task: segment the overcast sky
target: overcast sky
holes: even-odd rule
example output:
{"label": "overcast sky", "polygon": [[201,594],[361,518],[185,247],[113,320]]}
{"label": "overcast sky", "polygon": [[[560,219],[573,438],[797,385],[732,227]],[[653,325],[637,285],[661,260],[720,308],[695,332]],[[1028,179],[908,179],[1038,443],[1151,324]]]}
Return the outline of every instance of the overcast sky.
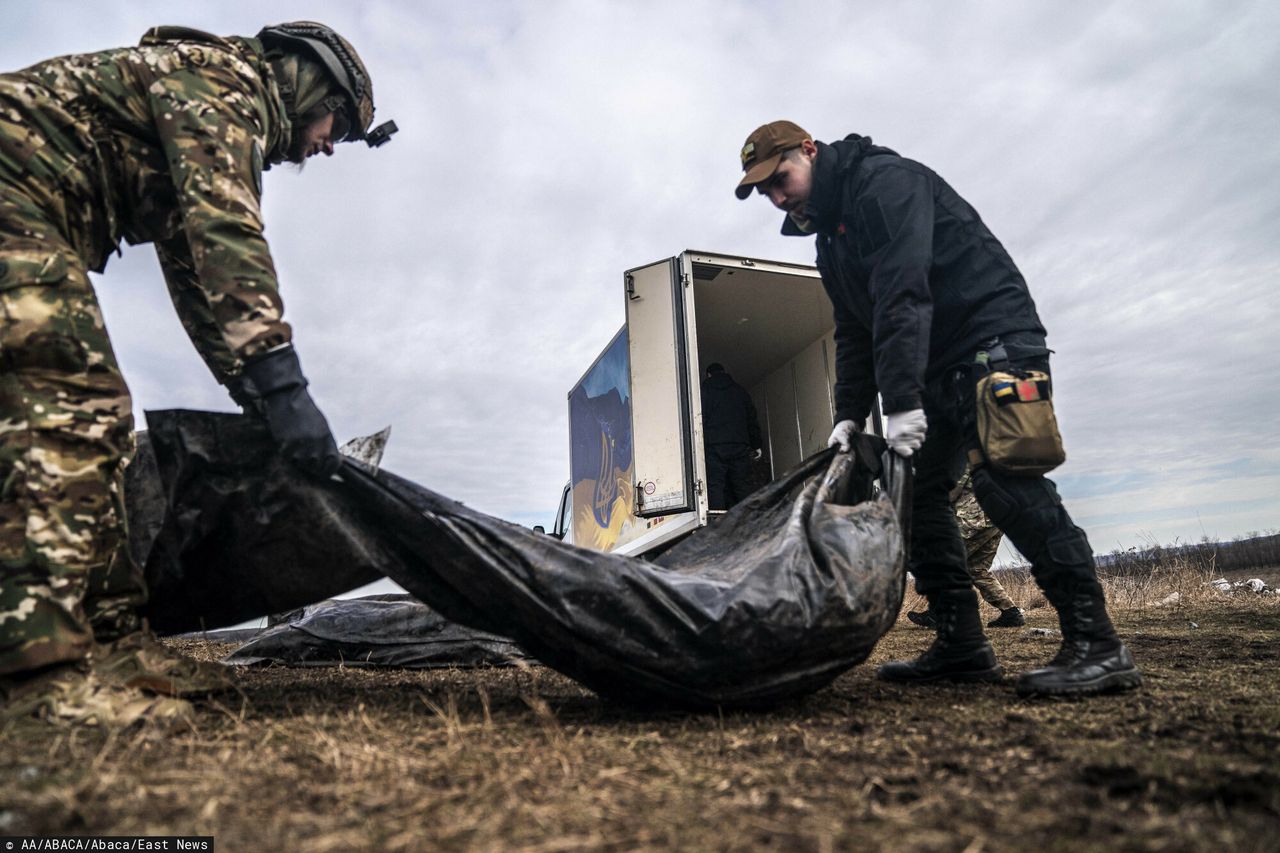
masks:
{"label": "overcast sky", "polygon": [[[425,2],[6,2],[3,67],[12,70],[49,56],[133,44],[153,24],[184,24],[223,34],[253,35],[264,24],[302,18],[326,21],[354,42],[374,78],[379,121],[394,117],[402,133],[377,151],[349,144],[298,172],[277,167],[264,178],[267,229],[302,364],[339,440],[393,426],[385,467],[484,511],[524,524],[549,523],[568,470],[566,392],[623,323],[622,271],[690,249],[811,264],[813,240],[780,237],[778,214],[763,200],[735,201],[739,149],[746,134],[763,122],[788,117],[825,142],[857,131],[935,169],[977,208],[1026,274],[1054,350],[1055,390],[1069,461],[1053,477],[1096,551],[1280,529],[1280,355],[1276,290],[1280,268],[1280,5],[1274,2],[851,2]],[[137,411],[178,407],[233,410],[183,335],[150,247],[130,247],[95,281]]]}

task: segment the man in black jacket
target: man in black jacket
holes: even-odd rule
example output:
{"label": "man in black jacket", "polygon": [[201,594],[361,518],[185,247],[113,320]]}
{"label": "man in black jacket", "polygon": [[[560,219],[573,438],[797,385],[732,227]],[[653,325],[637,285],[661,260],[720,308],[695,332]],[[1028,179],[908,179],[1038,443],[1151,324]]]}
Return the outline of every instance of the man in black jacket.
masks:
{"label": "man in black jacket", "polygon": [[[757,191],[785,213],[783,234],[817,236],[817,264],[834,307],[836,327],[836,424],[829,442],[847,450],[850,436],[862,428],[878,391],[885,415],[885,437],[896,453],[915,458],[910,567],[939,624],[934,642],[918,659],[884,664],[879,677],[896,682],[998,681],[1002,671],[983,632],[960,533],[947,497],[971,451],[978,453],[975,384],[990,367],[1049,372],[1044,330],[1022,274],[973,208],[933,171],[855,134],[831,145],[816,142],[796,124],[779,120],[751,133],[740,155],[744,174],[735,192],[740,200]],[[1042,475],[1009,475],[983,463],[973,471],[973,489],[983,510],[1031,562],[1034,577],[1058,612],[1063,634],[1062,648],[1047,666],[1022,675],[1015,684],[1019,695],[1077,695],[1133,688],[1141,683],[1139,672],[1109,620],[1086,535],[1070,521],[1052,482]]]}
{"label": "man in black jacket", "polygon": [[753,462],[762,456],[761,435],[757,412],[748,392],[727,373],[721,363],[709,364],[701,388],[701,396],[708,499],[709,508],[713,510],[727,510],[743,499],[753,490]]}

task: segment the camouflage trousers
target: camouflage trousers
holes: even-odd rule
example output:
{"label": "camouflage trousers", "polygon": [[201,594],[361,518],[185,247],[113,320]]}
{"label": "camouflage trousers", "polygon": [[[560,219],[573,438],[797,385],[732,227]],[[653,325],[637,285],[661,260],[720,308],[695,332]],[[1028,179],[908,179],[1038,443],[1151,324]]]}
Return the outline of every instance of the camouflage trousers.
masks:
{"label": "camouflage trousers", "polygon": [[127,548],[121,474],[133,447],[131,399],[112,350],[98,302],[82,260],[53,224],[0,174],[0,494],[0,676],[84,657],[94,638],[109,639],[138,629],[136,610],[145,600],[145,583]]}
{"label": "camouflage trousers", "polygon": [[998,580],[989,572],[1002,538],[1001,532],[990,521],[980,507],[973,493],[968,471],[958,486],[959,495],[953,503],[966,552],[966,565],[974,586],[986,602],[1002,611],[1014,607],[1014,603]]}

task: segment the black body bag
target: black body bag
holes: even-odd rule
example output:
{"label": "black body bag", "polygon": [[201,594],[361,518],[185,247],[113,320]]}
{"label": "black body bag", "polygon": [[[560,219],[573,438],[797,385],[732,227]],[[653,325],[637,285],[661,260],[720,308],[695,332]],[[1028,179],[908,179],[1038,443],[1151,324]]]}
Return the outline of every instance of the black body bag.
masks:
{"label": "black body bag", "polygon": [[854,453],[822,451],[732,509],[718,524],[697,531],[652,561],[577,548],[540,533],[485,515],[386,471],[374,472],[349,459],[331,480],[318,481],[294,472],[277,459],[263,425],[247,417],[170,410],[147,413],[155,467],[148,477],[145,458],[126,488],[134,518],[133,553],[144,560],[152,594],[148,612],[154,626],[171,633],[211,628],[309,604],[386,574],[449,621],[515,641],[525,652],[605,696],[630,703],[699,706],[764,704],[817,690],[865,658],[895,620],[903,598],[905,509],[910,503],[909,467],[876,436],[856,436]]}

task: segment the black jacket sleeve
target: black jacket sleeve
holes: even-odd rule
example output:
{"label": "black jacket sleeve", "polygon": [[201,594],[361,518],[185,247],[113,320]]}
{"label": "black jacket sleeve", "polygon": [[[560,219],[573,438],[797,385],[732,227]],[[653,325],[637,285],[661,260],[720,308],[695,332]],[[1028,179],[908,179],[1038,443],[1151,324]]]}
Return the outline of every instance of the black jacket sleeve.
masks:
{"label": "black jacket sleeve", "polygon": [[837,304],[835,309],[836,379],[834,390],[836,412],[835,423],[851,419],[862,431],[877,391],[875,378],[872,342],[871,336],[865,326]]}
{"label": "black jacket sleeve", "polygon": [[929,283],[933,252],[934,195],[931,175],[907,165],[880,166],[867,177],[855,200],[854,236],[861,262],[869,273],[868,289],[872,304],[872,341],[875,354],[875,379],[881,394],[886,414],[921,408],[925,371],[928,358],[933,306]]}

